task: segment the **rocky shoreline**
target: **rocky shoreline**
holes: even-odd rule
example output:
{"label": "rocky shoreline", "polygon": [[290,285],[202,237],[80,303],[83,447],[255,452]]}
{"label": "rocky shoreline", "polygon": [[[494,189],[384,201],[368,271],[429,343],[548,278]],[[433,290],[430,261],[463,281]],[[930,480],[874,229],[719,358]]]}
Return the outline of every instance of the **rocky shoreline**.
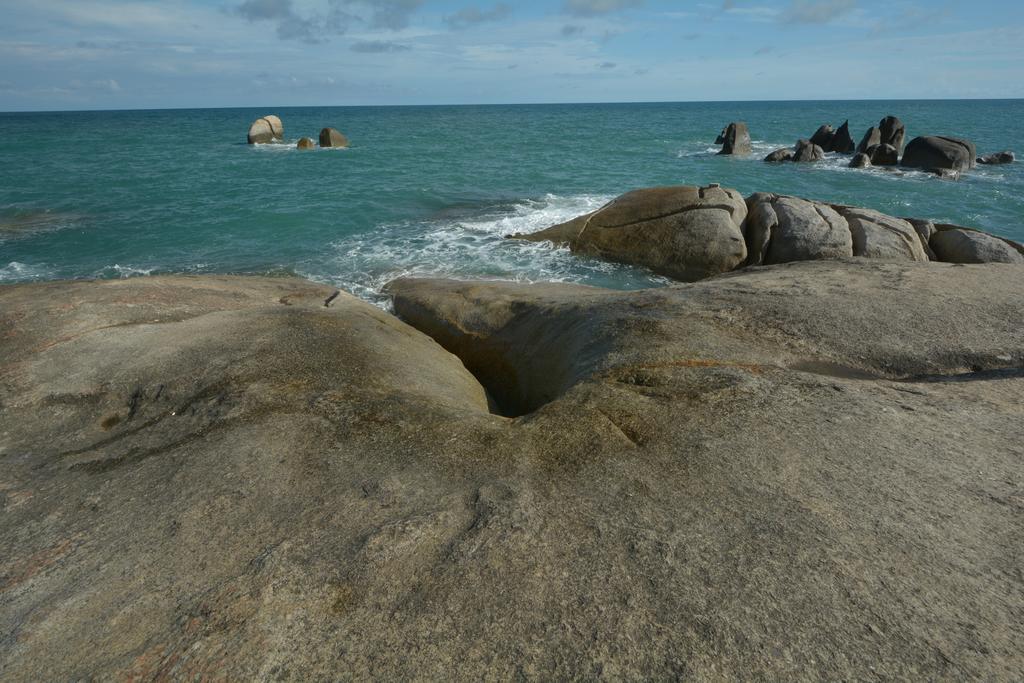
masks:
{"label": "rocky shoreline", "polygon": [[[961,264],[924,261],[935,242],[858,210],[812,209],[846,239],[829,260],[778,261],[790,198],[766,195],[746,200],[725,188],[668,189],[664,202],[688,198],[687,229],[728,232],[733,250],[708,246],[712,259],[681,261],[681,278],[701,281],[630,293],[579,286],[405,279],[389,285],[397,317],[331,288],[293,278],[181,276],[0,286],[0,510],[0,678],[11,680],[236,678],[290,680],[386,678],[1017,679],[1024,671],[1020,549],[1023,545],[1020,428],[1024,398],[1024,269],[1008,263]],[[857,221],[878,226],[915,252],[902,260],[853,257]],[[751,219],[771,210],[778,218],[757,257]],[[746,264],[715,277],[708,263]],[[629,213],[613,203],[597,215]]]}

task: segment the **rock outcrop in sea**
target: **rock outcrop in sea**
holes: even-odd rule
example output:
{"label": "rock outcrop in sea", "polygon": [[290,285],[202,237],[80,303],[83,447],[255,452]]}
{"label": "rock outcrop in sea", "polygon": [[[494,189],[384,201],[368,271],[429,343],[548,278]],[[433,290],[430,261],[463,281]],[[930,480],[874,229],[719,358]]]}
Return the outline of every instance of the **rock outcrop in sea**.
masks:
{"label": "rock outcrop in sea", "polygon": [[752,151],[750,135],[746,124],[742,122],[732,122],[722,131],[716,139],[716,144],[724,145],[719,153],[721,155],[749,155]]}
{"label": "rock outcrop in sea", "polygon": [[941,171],[946,170],[958,174],[974,168],[976,164],[977,154],[974,144],[964,139],[945,136],[921,136],[915,138],[908,143],[900,163],[905,167],[919,168],[930,171]]}
{"label": "rock outcrop in sea", "polygon": [[284,128],[281,119],[275,115],[268,115],[254,121],[251,125],[248,132],[247,139],[248,144],[263,144],[283,140]]}
{"label": "rock outcrop in sea", "polygon": [[329,127],[321,129],[319,136],[319,143],[320,147],[329,148],[341,148],[348,147],[348,141],[347,137],[335,129]]}
{"label": "rock outcrop in sea", "polygon": [[[1024,282],[1020,267],[843,258],[760,267],[694,283],[632,292],[559,284],[399,280],[389,286],[399,318],[331,288],[293,278],[206,276],[0,286],[0,463],[0,677],[5,680],[530,679],[726,680],[1017,679],[1024,666],[1019,556],[1020,407],[1024,402]],[[761,200],[784,215],[790,199]]]}

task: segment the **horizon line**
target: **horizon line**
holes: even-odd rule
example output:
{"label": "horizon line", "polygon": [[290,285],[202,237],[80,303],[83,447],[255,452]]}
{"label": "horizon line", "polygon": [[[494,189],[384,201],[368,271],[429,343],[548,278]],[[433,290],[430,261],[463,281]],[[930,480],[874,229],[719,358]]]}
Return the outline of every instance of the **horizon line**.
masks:
{"label": "horizon line", "polygon": [[281,109],[344,108],[458,107],[552,106],[607,105],[678,104],[727,104],[782,103],[849,102],[913,102],[1024,101],[1024,97],[997,98],[983,97],[953,97],[949,98],[878,98],[790,99],[762,100],[758,99],[740,100],[640,100],[602,101],[477,103],[471,102],[450,103],[307,105],[268,106],[258,105],[214,106],[146,107],[64,109],[20,109],[0,110],[0,114],[36,114],[118,112],[172,111],[250,109]]}

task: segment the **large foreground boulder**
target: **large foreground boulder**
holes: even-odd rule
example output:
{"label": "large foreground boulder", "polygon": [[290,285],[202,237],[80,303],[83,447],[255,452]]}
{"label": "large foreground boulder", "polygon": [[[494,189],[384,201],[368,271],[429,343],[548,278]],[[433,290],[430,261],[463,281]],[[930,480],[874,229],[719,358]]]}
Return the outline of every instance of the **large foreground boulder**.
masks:
{"label": "large foreground boulder", "polygon": [[716,144],[722,144],[723,146],[719,154],[724,155],[749,155],[752,151],[750,135],[746,124],[742,122],[733,122],[728,125],[716,139]]}
{"label": "large foreground boulder", "polygon": [[739,192],[715,184],[706,187],[684,186],[649,188],[626,193],[596,211],[536,233],[512,237],[533,241],[548,241],[569,247],[573,252],[617,262],[647,267],[655,272],[683,281],[692,281],[731,270],[743,263],[747,255],[742,226],[748,210]]}
{"label": "large foreground boulder", "polygon": [[343,148],[348,147],[348,141],[347,137],[335,129],[330,127],[321,129],[319,136],[319,145],[323,148]]}
{"label": "large foreground boulder", "polygon": [[268,115],[254,121],[251,125],[247,137],[248,144],[263,144],[283,140],[284,128],[280,118],[274,115]]}
{"label": "large foreground boulder", "polygon": [[906,147],[901,162],[901,166],[934,171],[948,170],[959,174],[975,167],[977,155],[974,144],[964,139],[942,136],[922,136],[914,138]]}
{"label": "large foreground boulder", "polygon": [[748,265],[773,264],[804,260],[833,259],[853,256],[853,243],[850,230],[845,219],[831,206],[794,197],[763,193],[756,193],[747,199],[748,219],[745,227],[748,244]]}
{"label": "large foreground boulder", "polygon": [[[395,309],[416,328],[329,288],[290,278],[169,277],[0,287],[0,405],[0,678],[6,681],[135,680],[531,679],[718,680],[1018,680],[1024,672],[1019,556],[1024,523],[1017,509],[1024,351],[1024,280],[1006,265],[897,264],[862,260],[789,264],[658,290],[623,292],[576,286],[405,280],[392,284]],[[513,420],[488,408],[487,393],[506,402]]]}

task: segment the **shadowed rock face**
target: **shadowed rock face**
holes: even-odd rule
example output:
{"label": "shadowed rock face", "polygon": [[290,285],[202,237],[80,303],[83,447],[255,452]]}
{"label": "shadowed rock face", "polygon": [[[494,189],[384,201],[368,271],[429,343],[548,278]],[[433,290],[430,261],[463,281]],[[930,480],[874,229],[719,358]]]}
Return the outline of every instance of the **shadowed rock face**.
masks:
{"label": "shadowed rock face", "polygon": [[855,150],[859,153],[867,153],[867,150],[880,144],[881,144],[881,133],[878,127],[871,127],[866,132]]}
{"label": "shadowed rock face", "polygon": [[616,292],[574,286],[402,281],[392,284],[396,307],[464,356],[482,377],[523,379],[534,412],[513,420],[489,413],[482,388],[460,362],[423,334],[344,294],[323,306],[333,290],[294,279],[158,278],[0,287],[0,507],[0,678],[11,680],[273,678],[511,678],[1016,679],[1024,667],[1017,554],[1023,526],[1015,505],[1022,450],[1019,434],[1024,339],[1021,327],[1024,282],[1015,267],[840,261],[775,266],[659,290]]}
{"label": "shadowed rock face", "polygon": [[806,140],[799,140],[796,145],[794,154],[791,160],[795,162],[815,162],[824,159],[824,150],[818,145]]}
{"label": "shadowed rock face", "polygon": [[335,129],[331,128],[323,128],[319,135],[319,143],[320,147],[336,147],[341,148],[348,147],[348,142],[347,137]]}
{"label": "shadowed rock face", "polygon": [[975,146],[971,142],[957,138],[942,136],[922,136],[913,139],[907,146],[901,162],[901,166],[937,171],[947,170],[959,173],[975,167],[977,156]]}
{"label": "shadowed rock face", "polygon": [[741,227],[747,211],[743,198],[734,190],[713,185],[706,187],[681,186],[644,189],[626,193],[596,211],[536,233],[512,237],[534,241],[546,241],[569,246],[573,252],[619,262],[645,266],[658,273],[684,281],[691,281],[732,270],[746,259],[746,247]]}
{"label": "shadowed rock face", "polygon": [[830,151],[846,154],[853,153],[855,149],[855,145],[849,131],[849,121],[847,120],[836,131],[831,140]]}

